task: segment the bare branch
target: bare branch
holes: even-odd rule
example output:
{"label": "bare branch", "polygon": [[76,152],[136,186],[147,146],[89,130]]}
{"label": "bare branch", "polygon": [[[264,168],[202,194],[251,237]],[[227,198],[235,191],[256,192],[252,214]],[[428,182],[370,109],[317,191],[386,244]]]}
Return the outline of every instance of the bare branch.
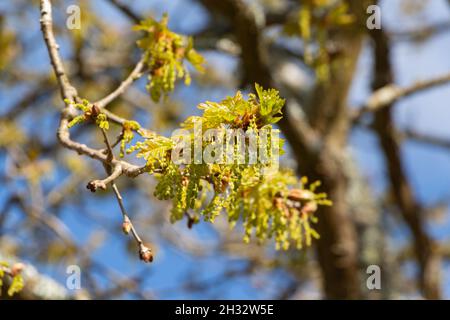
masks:
{"label": "bare branch", "polygon": [[87,188],[92,192],[96,192],[98,188],[99,189],[106,190],[108,184],[112,183],[112,182],[122,174],[122,169],[120,165],[116,165],[118,166],[115,166],[112,172],[109,176],[104,179],[100,180],[94,180],[89,182],[87,186]]}
{"label": "bare branch", "polygon": [[[59,47],[54,36],[52,24],[51,3],[49,0],[41,0],[41,27],[52,65],[58,81],[63,99],[68,99],[73,101],[77,99],[77,91],[71,84],[66,74],[59,51]],[[134,177],[146,171],[145,167],[139,167],[123,161],[113,159],[109,161],[108,156],[103,153],[102,150],[97,150],[89,147],[84,144],[74,141],[70,138],[70,134],[68,126],[69,120],[75,113],[73,105],[69,104],[63,112],[57,134],[59,141],[67,148],[88,156],[92,158],[114,167],[119,166],[122,168],[122,173],[130,177]],[[123,124],[125,120],[109,112],[104,113],[112,120]],[[140,69],[139,64],[135,70]]]}
{"label": "bare branch", "polygon": [[351,114],[352,120],[357,121],[365,114],[371,112],[376,112],[391,105],[399,100],[421,92],[425,90],[450,83],[450,73],[428,80],[418,82],[408,87],[402,88],[394,84],[389,84],[375,91],[368,99],[366,103]]}
{"label": "bare branch", "polygon": [[[75,114],[73,105],[69,104],[63,112],[57,134],[59,141],[67,148],[101,161],[104,165],[109,176],[102,180],[95,180],[90,182],[87,187],[94,192],[99,188],[106,189],[107,184],[111,183],[123,215],[127,230],[130,230],[132,234],[139,246],[139,254],[141,259],[146,262],[151,262],[153,258],[151,250],[144,245],[130,220],[123,204],[123,200],[117,187],[113,181],[122,174],[132,177],[134,177],[146,171],[146,167],[139,167],[114,158],[111,145],[104,130],[102,130],[108,152],[91,148],[83,144],[71,140],[68,124],[71,117]],[[53,68],[57,77],[61,92],[62,98],[74,101],[78,99],[76,90],[70,83],[69,79],[66,74],[61,58],[58,51],[59,47],[55,39],[52,26],[51,3],[49,0],[41,0],[41,26],[45,41]],[[117,89],[97,103],[97,106],[103,107],[123,93],[131,84],[135,80],[140,77],[144,66],[144,62],[142,58],[128,77],[121,83]],[[126,120],[111,113],[104,109],[104,112],[108,118],[116,122],[123,124]]]}
{"label": "bare branch", "polygon": [[446,139],[439,137],[432,136],[417,132],[418,131],[413,131],[412,129],[408,129],[404,131],[406,132],[400,133],[401,137],[405,139],[409,139],[422,143],[430,144],[431,145],[450,150],[450,139]]}
{"label": "bare branch", "polygon": [[68,77],[65,72],[64,66],[59,52],[59,46],[56,41],[53,31],[52,11],[51,2],[48,0],[40,0],[41,19],[40,20],[41,28],[44,38],[49,54],[51,63],[55,72],[60,88],[62,99],[74,100],[77,96],[77,92],[75,88],[71,85]]}
{"label": "bare branch", "polygon": [[151,249],[145,246],[142,240],[136,230],[127,212],[123,203],[123,199],[117,186],[115,183],[112,183],[112,187],[114,192],[120,208],[123,216],[123,228],[124,232],[130,232],[137,243],[139,247],[139,255],[141,259],[145,262],[153,262],[153,257]]}
{"label": "bare branch", "polygon": [[[383,97],[379,105],[380,112],[375,113],[374,127],[379,140],[388,171],[390,184],[395,202],[405,222],[412,234],[415,252],[420,269],[420,288],[425,298],[432,299],[439,299],[441,295],[440,288],[440,257],[436,250],[435,244],[424,226],[423,213],[423,208],[416,198],[404,169],[404,165],[392,116],[391,104],[400,98],[449,81],[450,75],[420,83],[405,89],[401,89],[399,93],[393,94],[387,98]],[[374,43],[375,55],[373,89],[387,90],[393,78],[390,56],[389,40],[383,30],[372,30],[370,35]]]}
{"label": "bare branch", "polygon": [[413,30],[405,30],[388,32],[388,36],[394,41],[406,41],[410,40],[415,41],[419,41],[423,39],[426,39],[432,36],[436,36],[440,34],[445,33],[450,31],[450,21],[443,21],[436,24]]}
{"label": "bare branch", "polygon": [[[123,231],[127,234],[130,232],[137,243],[139,247],[139,253],[140,259],[146,262],[153,262],[153,256],[152,252],[149,248],[144,245],[142,240],[138,234],[129,216],[123,203],[123,199],[117,186],[114,181],[118,177],[121,175],[121,168],[114,167],[111,172],[111,167],[105,166],[105,170],[110,175],[106,179],[101,181],[97,181],[97,186],[106,188],[106,184],[111,183],[114,192],[123,216]],[[102,133],[104,138],[104,141],[107,147],[108,157],[110,161],[114,160],[114,156],[112,148],[108,138],[104,129],[102,129]]]}

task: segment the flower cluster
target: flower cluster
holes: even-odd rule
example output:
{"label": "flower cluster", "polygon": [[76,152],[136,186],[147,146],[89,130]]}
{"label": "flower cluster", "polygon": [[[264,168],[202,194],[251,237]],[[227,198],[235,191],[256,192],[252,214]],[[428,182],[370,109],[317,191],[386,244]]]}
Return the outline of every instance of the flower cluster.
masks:
{"label": "flower cluster", "polygon": [[77,124],[82,123],[88,120],[94,121],[101,129],[108,130],[109,128],[109,123],[106,114],[102,113],[100,109],[94,104],[91,104],[87,99],[83,99],[81,103],[77,103],[66,98],[64,101],[67,105],[73,105],[77,109],[81,110],[84,113],[75,117],[69,122],[68,127],[70,128]]}
{"label": "flower cluster", "polygon": [[133,30],[145,32],[144,37],[138,40],[137,44],[144,52],[145,63],[149,70],[148,84],[147,87],[153,101],[158,102],[161,96],[173,91],[176,80],[184,78],[185,83],[189,85],[191,80],[190,75],[184,63],[186,59],[192,66],[199,71],[203,70],[203,57],[194,50],[192,38],[185,37],[173,32],[168,29],[168,18],[165,14],[160,22],[150,18],[135,26]]}
{"label": "flower cluster", "polygon": [[[260,242],[273,238],[277,248],[286,249],[293,243],[297,248],[311,244],[311,239],[320,237],[310,224],[316,222],[315,214],[319,205],[332,205],[326,194],[314,192],[320,183],[313,183],[307,188],[307,180],[299,181],[291,171],[282,171],[274,170],[273,164],[276,160],[270,152],[275,145],[281,145],[281,139],[272,139],[267,148],[269,155],[267,162],[241,163],[237,162],[227,163],[219,161],[211,163],[203,160],[198,162],[176,163],[172,160],[178,136],[170,139],[153,133],[147,135],[144,140],[128,149],[129,153],[135,152],[147,161],[148,170],[158,178],[155,195],[160,200],[172,200],[173,204],[171,221],[175,222],[187,216],[189,226],[201,219],[212,223],[218,215],[225,212],[232,227],[240,221],[245,231],[244,241],[249,242],[253,234]],[[256,94],[250,94],[247,100],[240,92],[220,102],[207,102],[198,106],[203,112],[202,116],[188,118],[181,126],[185,129],[194,129],[190,134],[195,139],[195,123],[201,122],[203,129],[227,130],[231,128],[246,131],[259,132],[263,130],[276,131],[271,126],[280,120],[284,100],[280,98],[276,90],[265,90],[256,84]],[[231,150],[234,158],[249,157],[236,143]],[[202,153],[214,142],[203,136]],[[243,139],[246,147],[250,141]],[[196,147],[188,148],[190,153]],[[258,139],[257,144],[262,144]]]}
{"label": "flower cluster", "polygon": [[120,152],[120,156],[123,157],[124,155],[125,149],[127,144],[128,144],[133,140],[134,136],[134,132],[140,129],[141,127],[139,123],[135,121],[129,120],[128,120],[123,123],[122,128],[121,139]]}

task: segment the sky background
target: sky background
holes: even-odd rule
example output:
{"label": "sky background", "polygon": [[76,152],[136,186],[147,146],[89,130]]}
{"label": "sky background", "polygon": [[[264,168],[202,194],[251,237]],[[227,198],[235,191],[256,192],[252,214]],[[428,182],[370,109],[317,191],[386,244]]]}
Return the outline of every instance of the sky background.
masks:
{"label": "sky background", "polygon": [[[284,281],[286,274],[275,270],[269,282],[266,277],[234,279],[225,283],[217,283],[208,291],[209,296],[176,289],[195,264],[200,277],[213,280],[225,265],[243,266],[243,262],[237,258],[228,256],[214,256],[198,262],[190,256],[163,243],[154,262],[150,265],[143,264],[134,257],[126,253],[126,243],[122,234],[116,234],[108,234],[108,245],[99,248],[94,255],[96,260],[107,261],[110,266],[126,276],[146,272],[145,285],[149,290],[157,292],[159,298],[195,298],[213,297],[217,298],[252,299],[271,298],[280,282]],[[405,142],[402,149],[406,163],[408,176],[421,202],[429,205],[441,202],[447,203],[447,213],[443,222],[439,224],[430,224],[429,228],[434,237],[442,241],[449,241],[450,225],[448,207],[450,200],[450,151],[414,142]],[[445,32],[420,43],[399,42],[394,45],[392,51],[396,83],[402,86],[410,85],[419,80],[427,79],[450,72],[450,32]],[[403,100],[395,105],[395,119],[399,128],[408,128],[434,136],[450,139],[450,86],[446,85]],[[424,10],[417,14],[405,15],[402,8],[402,0],[384,0],[382,4],[382,24],[389,30],[408,30],[450,20],[449,4],[443,0],[428,0]],[[200,29],[208,21],[202,6],[186,0],[165,1],[133,1],[132,7],[139,12],[153,11],[155,17],[160,17],[163,12],[168,12],[171,18],[169,26],[176,31],[192,33]],[[351,138],[352,151],[369,183],[380,196],[385,189],[385,169],[375,136],[362,129],[353,131]],[[39,12],[29,11],[28,25],[9,23],[20,32],[23,37],[28,37],[34,53],[27,55],[22,64],[37,70],[46,70],[50,67],[46,50],[39,34]],[[370,92],[371,58],[368,47],[360,58],[358,70],[349,100],[351,105],[360,105]],[[79,244],[85,243],[92,233],[102,227],[101,223],[94,225],[87,223],[77,206],[69,203],[62,218]],[[233,91],[200,88],[193,84],[191,88],[180,88],[173,97],[193,107],[203,100],[219,100]],[[95,196],[88,197],[87,207],[91,208],[99,218],[107,223],[121,223],[116,201],[107,202]],[[129,22],[105,1],[93,1],[93,7],[118,29],[131,27]],[[27,90],[26,86],[18,86],[15,90],[6,92],[0,83],[0,111],[13,103]],[[232,58],[217,54],[205,53],[208,62],[220,66],[224,72],[236,67],[236,61]],[[51,265],[38,265],[39,270],[52,276],[64,283],[66,263]],[[201,223],[192,231],[205,241],[215,241],[215,233],[207,223]],[[58,118],[42,119],[43,134],[54,140],[54,129]],[[450,264],[444,264],[444,298],[450,298]],[[407,233],[403,227],[393,233],[395,247],[408,242]],[[129,194],[123,191],[127,203],[139,202],[139,194]],[[8,12],[13,1],[0,0],[0,12]],[[52,184],[63,172],[57,172],[47,181]],[[4,202],[5,191],[0,189],[0,203]],[[186,108],[185,115],[195,113],[194,108]],[[5,168],[5,159],[0,159],[0,171]],[[62,49],[63,55],[71,53],[63,44]],[[55,16],[60,19],[65,16],[60,12],[54,12]],[[169,226],[177,233],[178,226]],[[10,185],[6,188],[21,188]]]}

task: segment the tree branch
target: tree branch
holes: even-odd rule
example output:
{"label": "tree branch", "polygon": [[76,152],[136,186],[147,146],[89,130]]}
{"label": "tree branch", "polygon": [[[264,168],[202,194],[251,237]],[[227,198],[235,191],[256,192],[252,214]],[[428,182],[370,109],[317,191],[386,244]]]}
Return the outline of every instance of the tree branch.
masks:
{"label": "tree branch", "polygon": [[371,112],[377,112],[382,109],[390,106],[399,100],[421,92],[425,90],[450,83],[450,73],[448,73],[435,78],[423,81],[420,81],[408,87],[402,88],[394,84],[388,84],[378,89],[368,98],[366,103],[351,114],[352,119],[355,123],[364,115]]}
{"label": "tree branch", "polygon": [[99,189],[106,190],[108,184],[112,183],[112,182],[122,174],[122,169],[120,165],[116,165],[113,169],[111,174],[107,177],[105,179],[99,180],[94,180],[89,182],[87,186],[87,188],[92,192],[96,192],[98,188]]}
{"label": "tree branch", "polygon": [[[440,299],[440,283],[439,279],[440,263],[440,258],[436,251],[433,240],[429,237],[425,228],[422,215],[423,209],[416,199],[404,170],[403,160],[400,152],[390,106],[400,98],[439,84],[446,83],[450,75],[429,81],[420,83],[416,85],[402,90],[383,99],[378,103],[380,111],[375,113],[374,127],[379,139],[388,170],[391,188],[396,204],[411,232],[414,240],[415,252],[420,269],[420,287],[425,298],[434,299]],[[389,41],[383,30],[372,30],[370,34],[374,43],[375,55],[373,89],[387,90],[387,83],[392,83],[393,78],[390,57]]]}
{"label": "tree branch", "polygon": [[440,34],[445,33],[450,31],[450,21],[443,21],[436,24],[413,30],[392,31],[387,33],[388,37],[394,41],[403,41],[408,40],[417,41],[428,38],[432,36],[436,36]]}
{"label": "tree branch", "polygon": [[[114,167],[112,171],[110,167],[105,165],[105,170],[110,176],[104,180],[100,181],[100,187],[104,187],[106,190],[106,184],[111,183],[112,187],[122,213],[123,217],[123,223],[122,227],[124,232],[127,234],[130,232],[135,240],[139,247],[139,253],[140,259],[146,262],[153,262],[153,255],[151,249],[145,246],[142,241],[135,228],[129,216],[123,203],[123,199],[117,186],[114,181],[121,173],[121,168]],[[113,150],[110,143],[106,133],[104,129],[101,129],[106,147],[107,147],[108,157],[110,160],[114,160]]]}
{"label": "tree branch", "polygon": [[44,38],[49,54],[51,63],[53,67],[61,91],[61,95],[63,99],[74,100],[77,95],[77,91],[70,83],[68,76],[66,75],[63,63],[59,53],[59,46],[56,41],[53,30],[52,9],[51,2],[48,0],[41,0],[40,3],[41,18],[40,20],[41,28]]}
{"label": "tree branch", "polygon": [[[138,244],[140,258],[146,262],[152,261],[153,257],[150,249],[145,246],[137,233],[126,212],[120,192],[114,182],[122,173],[130,177],[134,177],[146,171],[146,167],[139,167],[114,158],[111,146],[104,130],[102,130],[108,152],[106,153],[101,150],[97,150],[80,143],[71,140],[68,126],[69,120],[75,113],[73,106],[70,103],[62,113],[61,119],[57,134],[59,140],[66,148],[76,151],[80,154],[86,155],[103,163],[108,174],[108,177],[102,180],[95,180],[90,182],[87,187],[94,192],[99,188],[106,189],[106,185],[111,183],[116,196],[124,218],[124,229],[131,231],[133,236]],[[59,47],[55,39],[52,26],[51,3],[49,0],[40,0],[41,18],[41,27],[45,42],[49,53],[50,59],[60,87],[62,98],[74,101],[78,99],[76,90],[70,83],[69,79],[66,74],[61,58],[58,51]],[[123,93],[131,84],[135,80],[141,75],[144,65],[143,57],[128,77],[119,86],[116,90],[98,102],[98,107],[103,107]],[[105,110],[102,111],[112,120],[123,124],[125,120]]]}
{"label": "tree branch", "polygon": [[[41,10],[41,28],[49,54],[50,60],[59,84],[62,98],[71,100],[72,101],[77,100],[77,91],[71,84],[65,71],[59,51],[59,46],[56,41],[53,31],[51,8],[51,2],[48,0],[40,0]],[[62,113],[61,119],[57,133],[57,136],[61,144],[67,148],[88,156],[104,163],[108,163],[114,167],[122,167],[122,173],[130,177],[135,177],[145,172],[145,167],[141,167],[122,161],[114,159],[109,161],[107,156],[101,150],[97,150],[89,147],[84,144],[74,141],[70,138],[70,134],[68,126],[69,120],[75,113],[74,108],[70,103]],[[109,112],[103,112],[112,120],[123,124],[125,120]],[[140,63],[134,70],[140,70]],[[127,83],[132,80],[128,80]]]}
{"label": "tree branch", "polygon": [[123,216],[123,229],[125,233],[131,232],[132,235],[139,247],[139,253],[140,259],[146,262],[153,262],[153,255],[151,249],[145,246],[142,240],[138,234],[127,212],[123,203],[123,199],[121,195],[119,190],[113,181],[112,187]]}
{"label": "tree branch", "polygon": [[404,132],[400,133],[400,137],[404,139],[408,139],[416,141],[422,143],[428,144],[445,149],[450,150],[450,140],[439,137],[433,136],[428,135],[414,131],[411,129],[406,129]]}

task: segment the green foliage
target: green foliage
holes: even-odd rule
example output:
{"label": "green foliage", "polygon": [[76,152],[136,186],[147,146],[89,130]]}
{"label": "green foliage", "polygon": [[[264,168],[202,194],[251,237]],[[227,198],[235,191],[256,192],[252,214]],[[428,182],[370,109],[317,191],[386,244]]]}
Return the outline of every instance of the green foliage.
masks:
{"label": "green foliage", "polygon": [[[285,103],[285,100],[280,98],[277,90],[273,89],[263,90],[263,88],[257,84],[255,86],[259,101],[259,116],[263,124],[274,124],[281,120],[281,111]],[[254,104],[258,104],[254,96],[250,96],[250,98]]]}
{"label": "green foliage", "polygon": [[24,286],[23,278],[19,273],[12,278],[12,281],[7,293],[10,297],[17,293],[18,293],[22,290]]}
{"label": "green foliage", "polygon": [[148,79],[149,81],[147,87],[153,101],[158,102],[162,95],[166,95],[174,89],[176,80],[184,78],[185,83],[189,85],[191,80],[190,75],[184,63],[186,59],[191,65],[199,71],[203,71],[203,57],[194,50],[192,38],[187,38],[180,35],[169,30],[168,25],[168,16],[165,14],[160,22],[150,18],[142,22],[133,29],[137,31],[143,31],[145,34],[143,38],[138,40],[137,44],[144,52],[145,63],[149,70],[150,74]]}
{"label": "green foliage", "polygon": [[101,129],[108,130],[109,128],[109,123],[107,119],[107,117],[104,113],[100,113],[95,117],[96,123]]}
{"label": "green foliage", "polygon": [[130,143],[134,137],[134,132],[140,129],[141,127],[139,123],[135,121],[125,121],[125,122],[122,126],[121,142],[120,149],[120,156],[123,157],[125,151],[126,145]]}
{"label": "green foliage", "polygon": [[[292,243],[297,248],[311,245],[312,239],[320,237],[311,225],[316,222],[315,214],[319,205],[331,205],[325,194],[315,194],[316,182],[306,189],[306,181],[299,181],[291,171],[279,170],[274,169],[277,154],[273,153],[276,146],[282,146],[282,139],[278,138],[279,131],[271,126],[281,120],[283,107],[285,102],[274,89],[265,90],[256,83],[255,88],[256,94],[250,93],[247,98],[240,92],[219,102],[208,101],[197,106],[204,112],[201,116],[188,117],[182,124],[185,134],[169,138],[145,130],[135,121],[123,122],[120,140],[120,153],[123,157],[126,146],[133,140],[136,132],[143,138],[127,149],[127,153],[136,153],[136,157],[145,159],[147,171],[157,177],[158,181],[154,194],[159,199],[173,201],[170,221],[175,222],[187,217],[190,226],[202,219],[209,222],[214,222],[217,216],[225,212],[231,227],[241,222],[244,229],[244,241],[249,242],[253,236],[260,242],[270,239],[275,239],[277,249],[288,249]],[[213,138],[203,137],[201,133],[213,128],[224,137],[232,130],[245,133],[244,139],[240,141],[234,137],[219,150],[217,161],[207,162],[202,157],[200,161],[174,162],[172,156],[180,137],[188,138],[188,148],[183,152],[190,152],[190,161],[195,151],[196,137],[201,136],[201,155],[216,142]],[[72,104],[84,113],[71,120],[69,127],[89,119],[95,121],[100,128],[108,129],[107,117],[96,106],[83,99],[82,103],[66,102]],[[251,133],[256,137],[254,143],[258,153],[267,152],[267,161],[259,161],[249,162],[250,153],[246,151],[250,144],[250,137]],[[161,26],[153,22],[149,24],[155,28]],[[198,122],[202,132],[196,132]],[[262,138],[262,133],[268,134],[267,139]],[[17,287],[21,284],[18,278]]]}
{"label": "green foliage", "polygon": [[26,136],[22,129],[15,122],[4,120],[0,120],[0,147],[6,147],[23,143],[26,139]]}
{"label": "green foliage", "polygon": [[16,54],[18,49],[16,43],[16,37],[15,33],[11,31],[6,28],[6,20],[4,16],[0,13],[0,71],[7,67]]}
{"label": "green foliage", "polygon": [[193,128],[196,121],[201,121],[204,129],[211,129],[226,126],[233,128],[240,128],[245,130],[249,128],[258,129],[278,122],[281,118],[281,110],[284,105],[285,100],[279,97],[278,93],[275,89],[263,90],[257,83],[255,86],[257,94],[249,94],[247,101],[239,90],[235,96],[227,98],[220,102],[206,102],[199,105],[199,109],[203,110],[203,114],[201,117],[193,116],[189,118],[181,125],[188,129]]}
{"label": "green foliage", "polygon": [[[171,221],[175,222],[188,216],[191,222],[197,222],[201,216],[206,221],[213,222],[218,215],[225,212],[232,227],[241,221],[245,231],[244,241],[248,242],[254,235],[260,242],[273,238],[277,248],[288,249],[291,243],[301,249],[304,243],[309,246],[312,238],[319,238],[318,234],[310,225],[316,221],[315,214],[319,205],[331,205],[325,194],[315,194],[318,183],[313,184],[306,190],[306,180],[299,181],[291,171],[273,171],[273,159],[269,157],[271,161],[241,164],[237,161],[206,163],[205,161],[176,164],[171,161],[171,154],[176,144],[174,140],[155,134],[143,134],[145,139],[128,149],[128,153],[137,152],[137,156],[146,159],[149,172],[155,174],[158,180],[154,195],[159,199],[164,200],[172,199],[173,203]],[[281,119],[281,112],[284,102],[276,90],[265,90],[256,84],[256,94],[250,94],[247,99],[238,91],[235,96],[227,98],[220,102],[208,102],[198,105],[203,112],[201,116],[188,118],[182,125],[184,129],[195,129],[195,123],[201,120],[202,130],[215,129],[221,130],[234,129],[258,133],[266,129],[272,134],[278,131],[271,126]],[[241,150],[234,145],[233,159],[242,156]],[[202,151],[213,142],[205,140]],[[196,135],[191,132],[191,144]],[[275,139],[272,143],[282,144]]]}
{"label": "green foliage", "polygon": [[333,28],[351,25],[354,21],[354,16],[348,13],[349,6],[346,0],[309,0],[303,1],[298,13],[297,20],[284,26],[286,33],[290,35],[298,36],[304,41],[304,62],[314,68],[319,81],[328,81],[330,76],[330,70],[332,61],[327,47],[328,35]]}
{"label": "green foliage", "polygon": [[8,264],[4,262],[1,262],[0,260],[0,292],[1,292],[3,285],[3,279],[5,275],[4,268],[8,267]]}
{"label": "green foliage", "polygon": [[73,105],[76,109],[80,110],[84,113],[77,116],[70,121],[68,125],[69,128],[73,127],[74,125],[82,123],[88,120],[93,120],[101,129],[108,130],[109,128],[109,123],[106,114],[102,113],[98,107],[94,104],[91,104],[88,100],[84,99],[79,103],[65,99],[64,102],[68,105]]}
{"label": "green foliage", "polygon": [[9,287],[7,293],[11,298],[14,294],[18,293],[23,289],[24,285],[23,278],[20,273],[23,267],[23,265],[19,263],[14,265],[10,271],[8,263],[4,262],[0,262],[0,293],[4,283],[4,278],[7,276],[11,277],[11,283]]}
{"label": "green foliage", "polygon": [[146,164],[150,172],[159,167],[166,167],[170,159],[170,153],[175,144],[171,139],[162,136],[155,133],[147,133],[142,130],[138,132],[146,139],[138,142],[127,150],[127,153],[131,153],[137,151],[137,158],[143,158],[146,160]]}

